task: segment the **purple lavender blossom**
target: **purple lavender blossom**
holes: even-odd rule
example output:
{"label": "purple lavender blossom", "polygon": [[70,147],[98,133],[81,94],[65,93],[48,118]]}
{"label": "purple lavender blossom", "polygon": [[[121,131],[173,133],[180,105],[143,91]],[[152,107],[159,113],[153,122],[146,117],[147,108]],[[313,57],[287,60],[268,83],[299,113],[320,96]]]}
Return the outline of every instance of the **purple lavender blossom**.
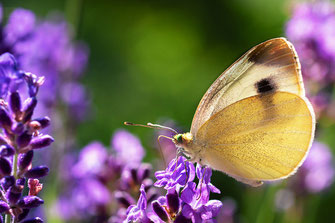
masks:
{"label": "purple lavender blossom", "polygon": [[6,43],[11,46],[22,39],[28,35],[34,30],[35,26],[35,21],[36,19],[34,13],[28,10],[22,9],[16,9],[10,16],[6,26],[4,29],[4,38]]}
{"label": "purple lavender blossom", "polygon": [[144,185],[141,185],[140,192],[141,193],[137,203],[136,205],[132,205],[128,207],[127,212],[127,217],[125,221],[123,222],[143,222],[143,223],[147,222],[151,222],[146,213],[147,204],[146,195],[144,188]]}
{"label": "purple lavender blossom", "polygon": [[108,153],[106,148],[99,142],[93,142],[88,145],[84,147],[81,151],[79,155],[79,160],[73,167],[72,172],[73,176],[77,177],[78,178],[82,178],[96,175],[102,171],[108,158]]}
{"label": "purple lavender blossom", "polygon": [[193,164],[187,161],[185,157],[178,157],[176,162],[174,158],[169,164],[165,171],[157,171],[155,174],[157,180],[154,185],[157,187],[164,187],[164,189],[169,190],[173,189],[179,191],[180,188],[185,186],[188,182],[193,181],[195,176],[195,169]]}
{"label": "purple lavender blossom", "polygon": [[121,162],[127,163],[131,165],[135,165],[135,166],[139,164],[143,158],[145,154],[144,148],[142,147],[141,143],[138,138],[134,137],[133,135],[128,132],[124,130],[118,130],[114,135],[112,139],[112,147],[115,149],[116,153],[116,157],[121,160],[123,161]]}
{"label": "purple lavender blossom", "polygon": [[190,219],[194,222],[199,222],[212,219],[217,216],[222,206],[222,202],[217,200],[209,200],[210,192],[220,193],[219,189],[210,183],[210,178],[213,171],[209,168],[201,168],[199,164],[197,167],[197,175],[200,181],[197,188],[195,182],[188,182],[187,186],[183,190],[181,194],[181,198],[184,203],[182,212],[184,216]]}
{"label": "purple lavender blossom", "polygon": [[236,211],[236,201],[230,198],[225,198],[222,202],[222,207],[220,212],[217,217],[217,222],[233,223],[234,222],[234,218]]}
{"label": "purple lavender blossom", "polygon": [[[124,130],[116,132],[111,140],[113,147],[109,149],[99,142],[93,142],[86,146],[79,154],[79,159],[75,162],[71,161],[72,165],[68,164],[67,168],[71,170],[70,174],[67,177],[69,187],[57,204],[57,209],[64,219],[70,220],[73,219],[82,219],[91,216],[95,219],[106,220],[111,216],[110,222],[122,222],[127,217],[126,212],[129,206],[136,207],[136,201],[140,195],[144,196],[142,191],[139,193],[140,186],[145,191],[146,201],[150,202],[157,198],[157,193],[153,186],[153,181],[149,178],[151,173],[152,166],[141,162],[144,155],[144,150],[139,141],[135,136]],[[133,151],[134,154],[140,154],[140,157],[125,157],[126,151]]]}
{"label": "purple lavender blossom", "polygon": [[335,38],[335,28],[334,24],[335,20],[335,12],[334,7],[330,1],[318,1],[314,3],[303,3],[298,5],[294,10],[291,20],[287,23],[286,32],[288,37],[294,44],[301,59],[303,72],[305,76],[317,81],[324,81],[335,80],[334,66],[335,48],[330,40]]}
{"label": "purple lavender blossom", "polygon": [[200,198],[204,204],[208,202],[210,192],[219,194],[221,193],[219,189],[214,186],[210,181],[211,180],[212,170],[211,168],[201,167],[201,165],[197,164],[196,171],[197,176],[200,181],[200,187],[199,185],[200,193]]}
{"label": "purple lavender blossom", "polygon": [[[0,56],[0,69],[2,76],[0,76],[1,87],[2,91],[0,109],[0,127],[3,129],[0,137],[1,144],[0,163],[1,193],[5,196],[1,199],[7,204],[10,211],[7,211],[6,218],[15,221],[22,221],[27,215],[30,209],[38,207],[44,203],[42,199],[36,196],[43,186],[35,178],[39,178],[48,174],[49,168],[45,166],[32,167],[33,150],[38,148],[47,147],[53,142],[53,138],[40,132],[44,128],[38,122],[32,119],[37,102],[36,96],[40,87],[43,83],[44,78],[39,78],[32,74],[23,72],[17,69],[17,64],[14,58],[11,54],[7,53]],[[18,91],[18,83],[22,84],[26,82],[26,89],[28,97],[21,107],[21,102],[22,94]],[[26,180],[29,178],[28,182],[38,182],[34,184],[29,184],[29,194],[25,197],[23,193]],[[24,27],[17,27],[18,31],[11,36],[19,36],[24,34]],[[3,202],[2,210],[8,209]],[[43,222],[39,218],[32,222]],[[31,220],[25,220],[25,222],[31,222]],[[47,143],[44,142],[47,138]],[[28,21],[21,21],[26,22],[31,23]]]}
{"label": "purple lavender blossom", "polygon": [[23,76],[22,72],[19,71],[17,67],[17,63],[14,57],[14,56],[9,53],[5,53],[1,55],[0,56],[0,97],[3,98],[7,96],[8,92],[13,92],[18,89],[20,84],[23,80]]}
{"label": "purple lavender blossom", "polygon": [[324,115],[328,116],[334,119],[335,115],[333,106],[330,99],[332,94],[332,85],[335,80],[335,47],[334,43],[335,33],[335,7],[331,1],[314,1],[316,2],[300,3],[294,8],[292,18],[287,22],[286,29],[286,34],[288,38],[294,45],[300,59],[302,70],[302,74],[305,79],[308,92],[307,93],[311,100],[315,109],[317,116]]}
{"label": "purple lavender blossom", "polygon": [[[75,120],[81,120],[84,116],[89,106],[89,101],[87,97],[86,89],[78,83],[77,83],[86,66],[88,57],[88,48],[82,43],[72,41],[71,28],[63,19],[57,18],[46,20],[42,20],[36,17],[34,13],[29,10],[18,8],[11,13],[7,22],[3,27],[0,27],[0,53],[9,52],[13,54],[17,58],[18,64],[21,69],[28,70],[34,73],[40,73],[46,76],[46,81],[44,85],[41,89],[40,100],[41,104],[38,110],[50,112],[49,109],[60,102],[56,101],[62,98],[64,103],[68,105],[69,109],[69,113]],[[77,96],[75,100],[71,100],[67,97],[58,96],[63,90]],[[2,7],[0,10],[2,15]],[[78,111],[80,115],[76,115]]]}
{"label": "purple lavender blossom", "polygon": [[[157,222],[214,222],[214,218],[218,215],[222,205],[222,202],[217,200],[209,200],[210,192],[221,193],[215,186],[210,183],[210,179],[212,172],[210,168],[203,168],[198,165],[196,171],[192,163],[188,162],[184,157],[179,157],[177,161],[173,160],[170,163],[166,171],[156,171],[156,178],[159,180],[154,184],[157,186],[164,187],[167,191],[166,196],[162,196],[150,203],[152,211],[148,210],[143,215],[150,216],[149,218],[152,220],[159,218]],[[195,171],[199,180],[198,187],[193,180],[195,176]],[[180,168],[184,168],[184,172],[179,170]]]}
{"label": "purple lavender blossom", "polygon": [[298,175],[307,192],[313,193],[317,193],[322,191],[328,188],[334,182],[335,172],[332,154],[330,150],[325,144],[315,141],[312,146],[310,150],[309,154],[301,168]]}

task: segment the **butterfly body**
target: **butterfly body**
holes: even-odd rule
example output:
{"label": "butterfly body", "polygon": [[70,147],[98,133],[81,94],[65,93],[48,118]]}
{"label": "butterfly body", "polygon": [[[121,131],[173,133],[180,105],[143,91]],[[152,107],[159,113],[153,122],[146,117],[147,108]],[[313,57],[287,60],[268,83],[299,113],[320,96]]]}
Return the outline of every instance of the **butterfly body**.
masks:
{"label": "butterfly body", "polygon": [[293,174],[302,163],[306,157],[314,137],[315,121],[313,109],[305,94],[298,58],[293,46],[285,38],[276,38],[260,44],[250,50],[225,71],[210,87],[200,102],[193,119],[190,133],[178,134],[174,136],[173,141],[177,146],[182,148],[184,153],[190,160],[226,173],[238,180],[253,186],[259,186],[264,181],[271,181],[285,178]]}

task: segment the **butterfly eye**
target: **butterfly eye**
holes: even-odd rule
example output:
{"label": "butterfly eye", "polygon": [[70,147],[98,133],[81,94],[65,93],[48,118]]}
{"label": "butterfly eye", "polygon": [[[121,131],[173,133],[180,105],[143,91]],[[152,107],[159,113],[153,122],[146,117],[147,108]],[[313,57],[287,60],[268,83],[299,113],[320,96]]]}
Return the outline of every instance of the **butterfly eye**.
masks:
{"label": "butterfly eye", "polygon": [[174,136],[174,137],[178,143],[183,143],[183,139],[182,134],[178,134]]}

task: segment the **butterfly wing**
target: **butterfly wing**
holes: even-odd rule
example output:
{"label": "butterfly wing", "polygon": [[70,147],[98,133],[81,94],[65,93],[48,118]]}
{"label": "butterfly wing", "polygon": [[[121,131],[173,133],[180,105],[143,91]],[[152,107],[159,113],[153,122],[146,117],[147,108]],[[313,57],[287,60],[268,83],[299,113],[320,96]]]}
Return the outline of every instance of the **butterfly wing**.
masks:
{"label": "butterfly wing", "polygon": [[268,94],[252,96],[232,104],[214,115],[201,126],[196,137],[197,142],[203,145],[204,151],[202,157],[203,163],[215,169],[225,172],[239,180],[252,185],[257,185],[259,181],[268,180],[272,180],[284,178],[295,172],[305,158],[311,145],[314,134],[314,128],[315,124],[313,111],[309,102],[305,99],[295,94],[284,92],[276,92]]}
{"label": "butterfly wing", "polygon": [[202,162],[213,168],[227,173],[240,181],[256,186],[263,180],[272,180],[284,178],[295,172],[306,156],[313,140],[315,127],[315,121],[313,109],[305,95],[298,58],[293,46],[285,38],[278,38],[261,43],[250,50],[225,71],[211,86],[202,99],[198,107],[192,123],[191,132],[197,145],[202,148],[201,155]]}
{"label": "butterfly wing", "polygon": [[[193,119],[191,128],[191,132],[194,136],[198,130],[211,116],[220,111],[229,105],[244,98],[257,95],[259,91],[273,90],[291,92],[303,97],[305,93],[300,72],[300,65],[295,51],[292,45],[284,38],[277,38],[269,40],[254,47],[247,52],[219,76],[217,80],[212,84],[205,94],[200,102]],[[259,83],[258,87],[256,83]]]}

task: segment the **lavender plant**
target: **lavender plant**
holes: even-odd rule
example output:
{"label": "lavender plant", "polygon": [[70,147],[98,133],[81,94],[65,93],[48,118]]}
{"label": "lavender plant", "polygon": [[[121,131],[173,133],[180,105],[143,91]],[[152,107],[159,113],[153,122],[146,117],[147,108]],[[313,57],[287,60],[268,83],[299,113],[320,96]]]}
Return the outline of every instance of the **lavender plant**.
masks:
{"label": "lavender plant", "polygon": [[288,38],[294,45],[301,61],[302,73],[306,82],[306,88],[314,108],[316,111],[318,117],[324,115],[335,119],[334,109],[334,105],[332,101],[332,86],[335,80],[335,48],[333,42],[335,35],[335,9],[334,4],[330,1],[316,1],[314,2],[308,2],[297,4],[293,11],[292,18],[286,23],[286,34]]}
{"label": "lavender plant", "polygon": [[[307,84],[306,88],[317,114],[317,118],[327,117],[334,118],[334,106],[332,101],[333,87],[335,79],[335,50],[333,40],[335,37],[335,7],[331,1],[322,1],[299,3],[294,9],[292,17],[288,22],[286,26],[286,33],[288,37],[294,44],[300,59],[302,69],[302,73]],[[330,186],[334,180],[334,168],[332,155],[327,145],[315,141],[312,146],[309,154],[301,168],[293,180],[293,187],[296,194],[315,193],[321,192]]]}
{"label": "lavender plant", "polygon": [[[5,214],[5,222],[43,222],[41,218],[26,219],[30,210],[43,204],[44,202],[41,198],[37,196],[44,186],[38,180],[47,175],[49,171],[48,167],[44,165],[32,167],[32,162],[35,151],[41,149],[50,145],[54,140],[51,136],[43,134],[39,131],[45,128],[51,123],[49,117],[33,118],[34,111],[38,102],[37,97],[40,87],[44,82],[44,77],[38,77],[33,74],[18,70],[17,64],[15,59],[10,53],[5,53],[0,56],[0,102],[0,124],[2,131],[0,135],[0,175],[1,179],[0,198],[0,207],[1,214]],[[23,89],[28,90],[27,97],[23,102]],[[28,187],[28,195],[23,194],[23,190]]]}
{"label": "lavender plant", "polygon": [[[80,120],[85,117],[86,112],[89,106],[86,90],[78,81],[81,76],[87,64],[88,52],[86,45],[80,42],[76,42],[72,41],[72,35],[70,27],[60,16],[56,15],[47,20],[38,19],[32,11],[20,8],[17,8],[10,14],[6,25],[1,19],[0,22],[5,25],[0,25],[0,53],[9,52],[14,55],[20,68],[24,70],[28,70],[33,73],[43,74],[46,78],[43,86],[40,90],[40,104],[37,112],[47,114],[51,114],[55,108],[64,104],[68,107],[67,112],[71,117],[71,120]],[[1,15],[3,9],[0,7]]]}
{"label": "lavender plant", "polygon": [[[154,184],[151,175],[152,165],[141,162],[144,155],[144,149],[137,138],[123,129],[115,133],[112,139],[112,150],[108,151],[100,142],[93,142],[81,150],[78,161],[73,164],[72,158],[69,165],[62,165],[67,169],[73,169],[68,176],[68,190],[59,200],[57,205],[58,211],[66,221],[83,221],[88,218],[90,222],[99,221],[114,223],[123,222],[213,222],[222,205],[221,201],[209,199],[211,193],[221,193],[211,182],[212,169],[199,166],[195,167],[183,157],[173,159],[165,170],[154,172],[157,180]],[[166,192],[162,194],[157,188],[164,188]],[[198,183],[194,182],[197,175]]]}
{"label": "lavender plant", "polygon": [[78,161],[74,161],[70,157],[69,162],[63,163],[63,167],[71,170],[68,176],[63,176],[66,183],[67,181],[67,189],[58,201],[56,208],[63,219],[73,222],[74,221],[81,222],[89,218],[89,222],[94,221],[98,221],[121,222],[125,219],[127,208],[135,203],[140,194],[139,188],[144,185],[147,196],[150,201],[157,197],[157,193],[153,186],[153,181],[149,178],[152,167],[150,164],[142,163],[145,151],[138,139],[127,131],[121,130],[115,133],[111,141],[111,150],[106,149],[100,142],[92,142],[81,150]]}

